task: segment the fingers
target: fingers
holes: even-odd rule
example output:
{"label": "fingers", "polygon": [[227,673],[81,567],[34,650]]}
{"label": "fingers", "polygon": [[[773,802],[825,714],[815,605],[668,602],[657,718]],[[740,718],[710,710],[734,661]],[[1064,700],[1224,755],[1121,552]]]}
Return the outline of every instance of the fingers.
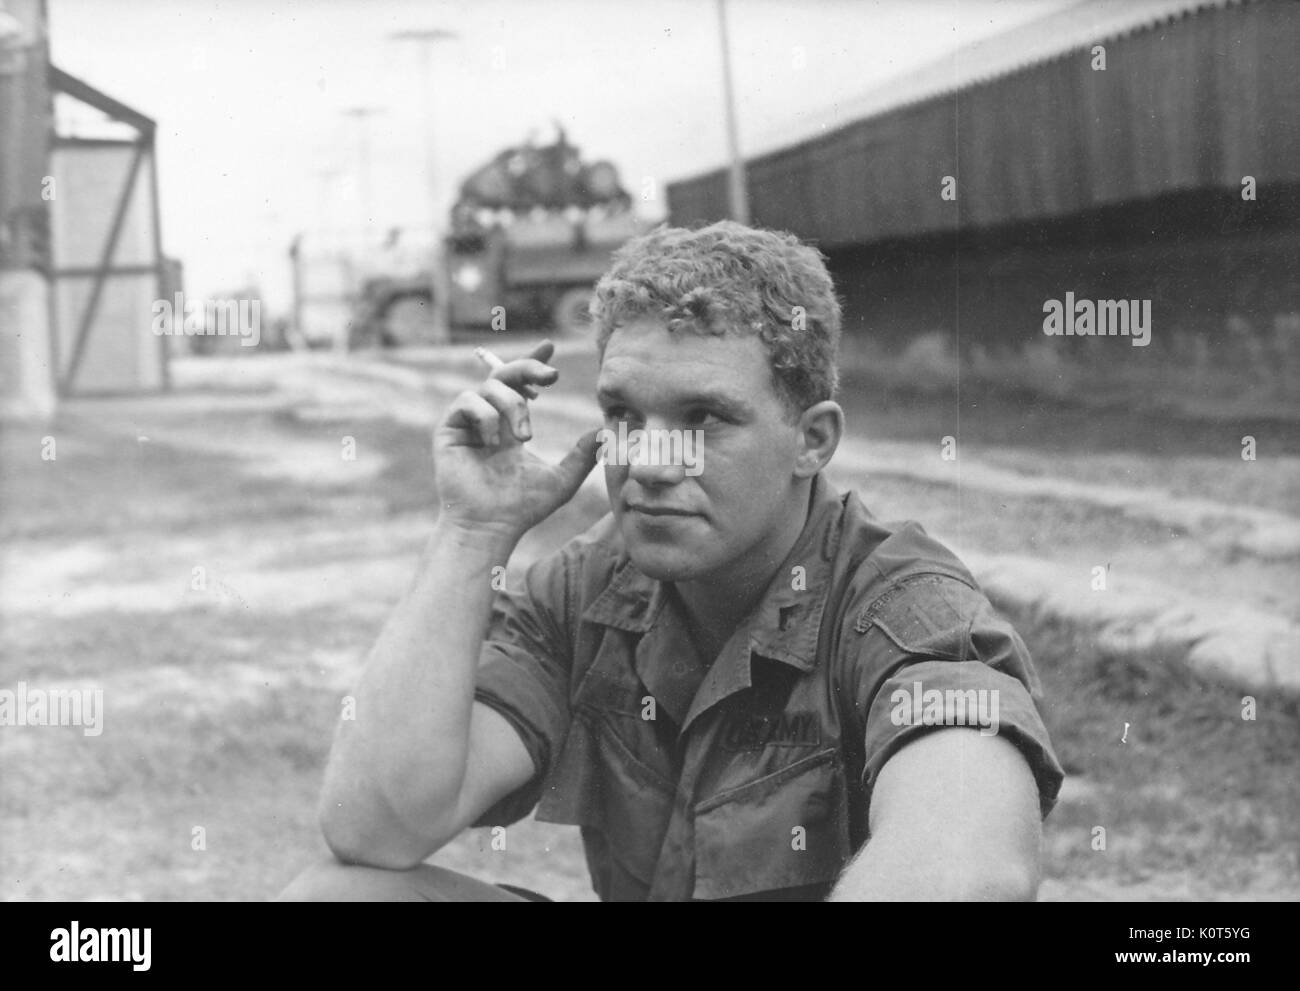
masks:
{"label": "fingers", "polygon": [[540,342],[529,352],[528,357],[543,362],[549,362],[554,352],[555,346],[553,342],[547,339]]}
{"label": "fingers", "polygon": [[[476,390],[459,394],[450,406],[444,424],[459,437],[458,443],[468,446],[495,448],[513,443],[521,443],[532,439],[531,422],[526,400],[537,396],[536,386],[550,385],[558,379],[559,371],[546,363],[555,350],[552,341],[543,341],[534,347],[525,357],[506,362],[481,347],[474,350],[491,372]],[[577,479],[578,484],[590,469],[589,464]],[[592,432],[592,458],[594,463],[594,432]]]}
{"label": "fingers", "polygon": [[500,380],[490,378],[481,383],[477,391],[461,393],[451,404],[446,421],[447,426],[469,431],[472,436],[471,446],[497,447],[512,442],[525,442],[532,438],[530,417],[527,403],[523,396]]}
{"label": "fingers", "polygon": [[497,409],[483,396],[476,392],[463,392],[456,397],[449,408],[444,425],[457,433],[463,445],[477,447],[496,447],[500,445],[500,433],[501,417]]}
{"label": "fingers", "polygon": [[491,404],[500,416],[500,423],[508,427],[515,438],[521,442],[532,438],[528,406],[524,397],[501,380],[489,378],[480,385],[478,393]]}
{"label": "fingers", "polygon": [[522,358],[507,362],[483,348],[476,348],[475,352],[491,371],[489,377],[503,382],[527,398],[536,398],[538,393],[534,385],[549,386],[558,379],[559,371],[547,363],[554,350],[554,345],[549,341],[543,341]]}
{"label": "fingers", "polygon": [[597,438],[599,433],[598,429],[592,429],[580,437],[573,447],[557,466],[566,486],[566,500],[572,497],[596,463],[599,444]]}
{"label": "fingers", "polygon": [[559,373],[557,369],[538,360],[530,358],[523,358],[504,364],[491,373],[490,379],[502,382],[528,399],[537,398],[538,392],[533,385],[549,386],[558,379]]}

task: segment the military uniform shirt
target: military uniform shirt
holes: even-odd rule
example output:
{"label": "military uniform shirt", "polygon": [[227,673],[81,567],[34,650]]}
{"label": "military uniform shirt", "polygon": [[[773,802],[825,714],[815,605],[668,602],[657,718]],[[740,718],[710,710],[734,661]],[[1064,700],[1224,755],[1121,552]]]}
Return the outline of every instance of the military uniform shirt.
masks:
{"label": "military uniform shirt", "polygon": [[[1040,686],[1026,647],[1014,629],[995,613],[966,567],[913,522],[890,528],[877,522],[853,493],[841,494],[821,475],[814,480],[806,526],[754,610],[710,664],[696,654],[682,605],[671,586],[636,570],[611,515],[526,571],[522,590],[499,592],[481,654],[475,698],[503,714],[521,738],[537,769],[530,782],[486,812],[475,825],[510,825],[536,808],[538,820],[579,825],[595,891],[602,900],[822,899],[868,835],[867,816],[872,786],[883,765],[903,744],[956,719],[975,725],[979,699],[997,698],[997,733],[1020,749],[1036,779],[1044,817],[1054,804],[1063,775],[1034,702]],[[947,699],[942,711],[927,700]]]}

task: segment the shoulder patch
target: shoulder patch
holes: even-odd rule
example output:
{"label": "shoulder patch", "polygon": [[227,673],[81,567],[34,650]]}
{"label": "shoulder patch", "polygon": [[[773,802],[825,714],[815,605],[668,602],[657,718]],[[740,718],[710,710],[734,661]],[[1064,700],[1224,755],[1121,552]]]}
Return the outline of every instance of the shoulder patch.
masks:
{"label": "shoulder patch", "polygon": [[874,625],[905,653],[955,661],[977,659],[971,640],[971,631],[978,617],[990,608],[984,595],[961,580],[945,574],[927,573],[912,576],[892,586],[859,613],[856,624],[857,633],[865,633]]}

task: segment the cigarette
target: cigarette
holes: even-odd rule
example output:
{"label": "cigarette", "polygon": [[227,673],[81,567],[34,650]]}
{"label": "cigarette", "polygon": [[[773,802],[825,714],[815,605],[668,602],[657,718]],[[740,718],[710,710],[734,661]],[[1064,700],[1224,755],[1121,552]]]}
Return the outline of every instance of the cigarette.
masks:
{"label": "cigarette", "polygon": [[489,369],[494,371],[504,366],[505,362],[489,350],[483,347],[475,347],[474,353]]}
{"label": "cigarette", "polygon": [[[505,366],[505,362],[489,350],[483,347],[475,347],[474,352],[487,368],[493,372]],[[537,399],[538,391],[528,384],[511,384],[513,388],[528,400]]]}

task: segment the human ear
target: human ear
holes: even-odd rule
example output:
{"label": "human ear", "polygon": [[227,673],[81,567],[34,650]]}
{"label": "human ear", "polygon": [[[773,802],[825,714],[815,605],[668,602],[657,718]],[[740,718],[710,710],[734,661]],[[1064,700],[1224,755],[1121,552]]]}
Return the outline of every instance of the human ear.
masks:
{"label": "human ear", "polygon": [[844,412],[837,402],[826,400],[808,407],[801,415],[798,422],[798,450],[796,459],[795,476],[803,478],[812,477],[829,463],[844,433]]}

